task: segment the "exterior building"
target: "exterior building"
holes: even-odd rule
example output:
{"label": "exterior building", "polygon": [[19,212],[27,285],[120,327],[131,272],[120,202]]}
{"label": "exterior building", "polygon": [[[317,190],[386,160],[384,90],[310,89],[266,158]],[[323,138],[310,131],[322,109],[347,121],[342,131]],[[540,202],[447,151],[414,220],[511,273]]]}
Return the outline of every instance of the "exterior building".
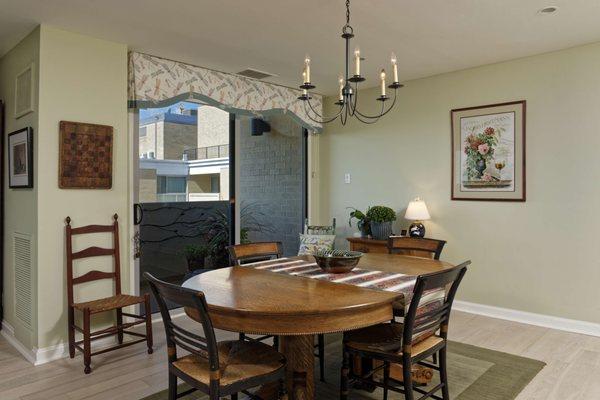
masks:
{"label": "exterior building", "polygon": [[181,104],[179,107],[140,120],[139,136],[140,178],[139,199],[141,203],[156,202],[223,200],[229,199],[229,114],[217,108],[206,106],[200,106],[196,109],[187,109]]}

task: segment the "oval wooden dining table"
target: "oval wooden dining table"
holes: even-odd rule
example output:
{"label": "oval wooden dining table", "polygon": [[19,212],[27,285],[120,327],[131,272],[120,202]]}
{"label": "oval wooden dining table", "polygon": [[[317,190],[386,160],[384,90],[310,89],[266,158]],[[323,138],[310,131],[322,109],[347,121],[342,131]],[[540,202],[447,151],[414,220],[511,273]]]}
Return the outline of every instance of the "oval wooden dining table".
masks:
{"label": "oval wooden dining table", "polygon": [[[314,372],[314,334],[342,332],[392,320],[392,303],[403,300],[400,292],[390,292],[267,271],[244,266],[212,270],[188,279],[182,286],[204,292],[213,326],[223,330],[253,334],[280,335],[280,351],[288,358],[287,387],[291,398],[295,400],[315,399]],[[416,275],[437,271],[453,267],[450,263],[418,257],[372,253],[363,255],[358,266],[364,269]],[[297,256],[286,260],[304,260],[314,262],[312,256]],[[194,310],[186,308],[186,312],[192,319],[200,320]]]}

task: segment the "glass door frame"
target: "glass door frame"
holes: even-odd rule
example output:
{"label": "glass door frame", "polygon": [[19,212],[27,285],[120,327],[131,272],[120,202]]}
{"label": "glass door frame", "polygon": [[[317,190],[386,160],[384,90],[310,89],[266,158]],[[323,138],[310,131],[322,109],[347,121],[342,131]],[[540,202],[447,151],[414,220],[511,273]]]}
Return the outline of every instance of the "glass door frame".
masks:
{"label": "glass door frame", "polygon": [[[141,280],[139,259],[136,255],[136,238],[139,233],[139,225],[137,225],[135,208],[139,201],[139,109],[129,109],[129,152],[130,156],[129,165],[129,182],[128,199],[131,216],[128,220],[127,229],[127,236],[130,241],[128,259],[130,267],[129,280],[129,293],[140,295],[140,284]],[[238,162],[240,149],[237,145],[241,133],[240,120],[241,115],[229,112],[229,205],[230,227],[230,244],[240,243],[240,236],[239,225],[240,221],[239,208],[237,204],[239,183]],[[312,158],[310,152],[311,147],[309,141],[310,133],[306,128],[302,128],[302,155],[301,159],[302,165],[302,215],[301,226],[304,227],[305,220],[309,215],[310,202],[309,196],[310,192],[309,171]],[[135,312],[140,312],[139,306],[135,306]]]}

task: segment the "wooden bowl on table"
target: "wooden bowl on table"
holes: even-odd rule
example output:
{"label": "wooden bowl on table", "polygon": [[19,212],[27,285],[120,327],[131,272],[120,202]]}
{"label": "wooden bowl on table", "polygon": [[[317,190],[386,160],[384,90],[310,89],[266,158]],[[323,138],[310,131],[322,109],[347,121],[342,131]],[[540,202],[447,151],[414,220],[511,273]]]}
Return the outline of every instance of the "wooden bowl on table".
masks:
{"label": "wooden bowl on table", "polygon": [[363,253],[355,251],[335,250],[325,250],[321,251],[317,251],[314,255],[317,264],[324,272],[331,273],[346,273],[352,271],[357,265]]}

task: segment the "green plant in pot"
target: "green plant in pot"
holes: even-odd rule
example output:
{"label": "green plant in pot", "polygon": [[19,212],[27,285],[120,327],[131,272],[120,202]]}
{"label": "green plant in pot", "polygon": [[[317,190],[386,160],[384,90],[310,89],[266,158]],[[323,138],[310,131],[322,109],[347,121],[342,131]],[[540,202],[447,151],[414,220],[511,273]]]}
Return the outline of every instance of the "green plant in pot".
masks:
{"label": "green plant in pot", "polygon": [[192,272],[201,269],[205,268],[205,258],[209,255],[210,251],[209,247],[205,245],[186,245],[183,251],[184,255],[186,258],[189,272]]}
{"label": "green plant in pot", "polygon": [[394,210],[385,206],[373,206],[368,209],[366,216],[370,223],[372,237],[377,240],[385,240],[392,235],[392,224],[396,219],[396,214]]}
{"label": "green plant in pot", "polygon": [[370,225],[369,220],[366,215],[366,214],[361,211],[357,209],[352,207],[347,208],[352,210],[349,215],[349,226],[352,226],[352,220],[355,219],[357,220],[357,226],[361,233],[361,237],[368,237],[371,233]]}

